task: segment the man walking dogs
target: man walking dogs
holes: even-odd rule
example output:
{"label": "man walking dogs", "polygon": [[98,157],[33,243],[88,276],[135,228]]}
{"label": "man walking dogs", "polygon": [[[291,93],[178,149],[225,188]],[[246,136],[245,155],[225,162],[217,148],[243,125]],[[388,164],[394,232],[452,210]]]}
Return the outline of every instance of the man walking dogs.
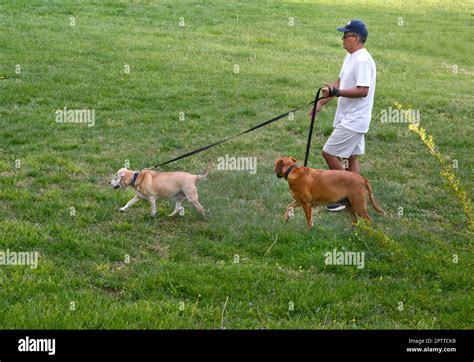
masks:
{"label": "man walking dogs", "polygon": [[[336,30],[344,33],[342,39],[344,48],[348,53],[345,58],[337,81],[333,84],[325,84],[322,90],[323,96],[328,97],[319,101],[316,107],[316,113],[335,97],[338,97],[338,104],[333,124],[334,130],[324,146],[322,154],[331,170],[344,170],[340,159],[347,159],[349,165],[345,169],[359,174],[359,164],[356,156],[364,154],[365,143],[364,134],[368,131],[371,119],[375,89],[376,77],[376,68],[373,58],[365,48],[368,32],[365,24],[360,19],[353,19],[345,26]],[[339,204],[333,204],[326,208],[331,211],[342,211],[346,206]]]}

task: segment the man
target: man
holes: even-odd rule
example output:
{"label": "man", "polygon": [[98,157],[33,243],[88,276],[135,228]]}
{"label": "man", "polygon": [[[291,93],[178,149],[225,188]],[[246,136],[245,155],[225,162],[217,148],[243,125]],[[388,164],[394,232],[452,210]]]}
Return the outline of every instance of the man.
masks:
{"label": "man", "polygon": [[[322,154],[330,169],[343,170],[340,159],[346,159],[347,170],[359,174],[359,164],[357,159],[358,155],[364,154],[365,145],[364,134],[368,131],[371,119],[371,113],[373,106],[376,78],[376,67],[372,57],[364,47],[368,34],[366,26],[360,19],[353,19],[344,27],[336,29],[344,34],[342,38],[344,48],[348,53],[345,58],[337,81],[333,84],[325,84],[322,90],[323,96],[330,97],[319,101],[316,107],[316,112],[320,111],[325,105],[335,97],[338,97],[338,104],[333,124],[334,130],[324,146]],[[326,207],[331,211],[341,211],[346,207],[339,203]]]}

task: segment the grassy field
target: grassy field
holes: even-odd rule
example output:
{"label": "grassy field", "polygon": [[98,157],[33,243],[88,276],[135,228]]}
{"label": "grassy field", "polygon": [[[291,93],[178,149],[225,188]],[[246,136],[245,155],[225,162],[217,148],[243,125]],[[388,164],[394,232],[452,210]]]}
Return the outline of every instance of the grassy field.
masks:
{"label": "grassy field", "polygon": [[[472,195],[474,68],[472,36],[474,7],[472,1],[372,1],[256,2],[214,1],[133,1],[17,1],[0,4],[0,123],[0,250],[40,252],[38,267],[4,265],[0,267],[0,328],[313,328],[317,329],[402,328],[472,328],[473,235],[463,206],[440,172],[440,165],[406,123],[381,123],[381,112],[398,103],[420,112],[422,125],[455,173],[468,196]],[[157,217],[151,217],[149,204],[143,201],[122,214],[117,211],[133,196],[132,190],[112,190],[108,184],[113,174],[128,161],[137,170],[233,134],[311,100],[322,82],[336,80],[345,52],[336,28],[354,17],[365,20],[370,31],[367,47],[379,67],[372,125],[366,137],[366,154],[361,160],[361,174],[371,180],[377,199],[389,215],[381,217],[372,212],[376,233],[351,228],[348,214],[315,213],[315,228],[308,233],[301,208],[287,225],[282,223],[282,215],[291,198],[286,182],[273,176],[273,161],[282,154],[303,160],[309,121],[306,110],[275,124],[195,156],[164,167],[168,170],[202,171],[209,157],[216,164],[219,157],[257,157],[257,173],[214,169],[207,180],[199,184],[200,201],[208,213],[205,221],[187,202],[185,217],[168,218],[174,206],[169,200],[158,203]],[[318,115],[309,166],[326,169],[320,150],[331,131],[335,103]],[[365,253],[365,267],[325,265],[325,253],[335,249]],[[56,111],[66,108],[95,110],[95,125],[56,123]]]}

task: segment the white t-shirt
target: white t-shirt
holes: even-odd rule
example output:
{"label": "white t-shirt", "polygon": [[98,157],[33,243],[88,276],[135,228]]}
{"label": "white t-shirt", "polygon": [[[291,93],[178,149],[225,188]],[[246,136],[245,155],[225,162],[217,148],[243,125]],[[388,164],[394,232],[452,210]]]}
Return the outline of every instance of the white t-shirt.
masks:
{"label": "white t-shirt", "polygon": [[340,81],[340,89],[352,88],[358,86],[370,87],[366,97],[354,98],[338,97],[338,104],[333,124],[334,128],[343,128],[351,130],[358,133],[365,133],[368,131],[371,119],[375,89],[376,79],[376,67],[373,59],[366,49],[363,48],[351,54],[347,54],[344,60],[342,68],[339,75]]}

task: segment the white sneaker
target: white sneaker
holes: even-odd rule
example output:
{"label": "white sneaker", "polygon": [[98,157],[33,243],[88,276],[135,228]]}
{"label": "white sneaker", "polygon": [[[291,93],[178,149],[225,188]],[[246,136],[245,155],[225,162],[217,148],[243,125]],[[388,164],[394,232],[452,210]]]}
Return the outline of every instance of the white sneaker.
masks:
{"label": "white sneaker", "polygon": [[346,207],[346,206],[339,203],[335,203],[337,204],[333,204],[326,206],[327,211],[336,212],[344,210]]}

